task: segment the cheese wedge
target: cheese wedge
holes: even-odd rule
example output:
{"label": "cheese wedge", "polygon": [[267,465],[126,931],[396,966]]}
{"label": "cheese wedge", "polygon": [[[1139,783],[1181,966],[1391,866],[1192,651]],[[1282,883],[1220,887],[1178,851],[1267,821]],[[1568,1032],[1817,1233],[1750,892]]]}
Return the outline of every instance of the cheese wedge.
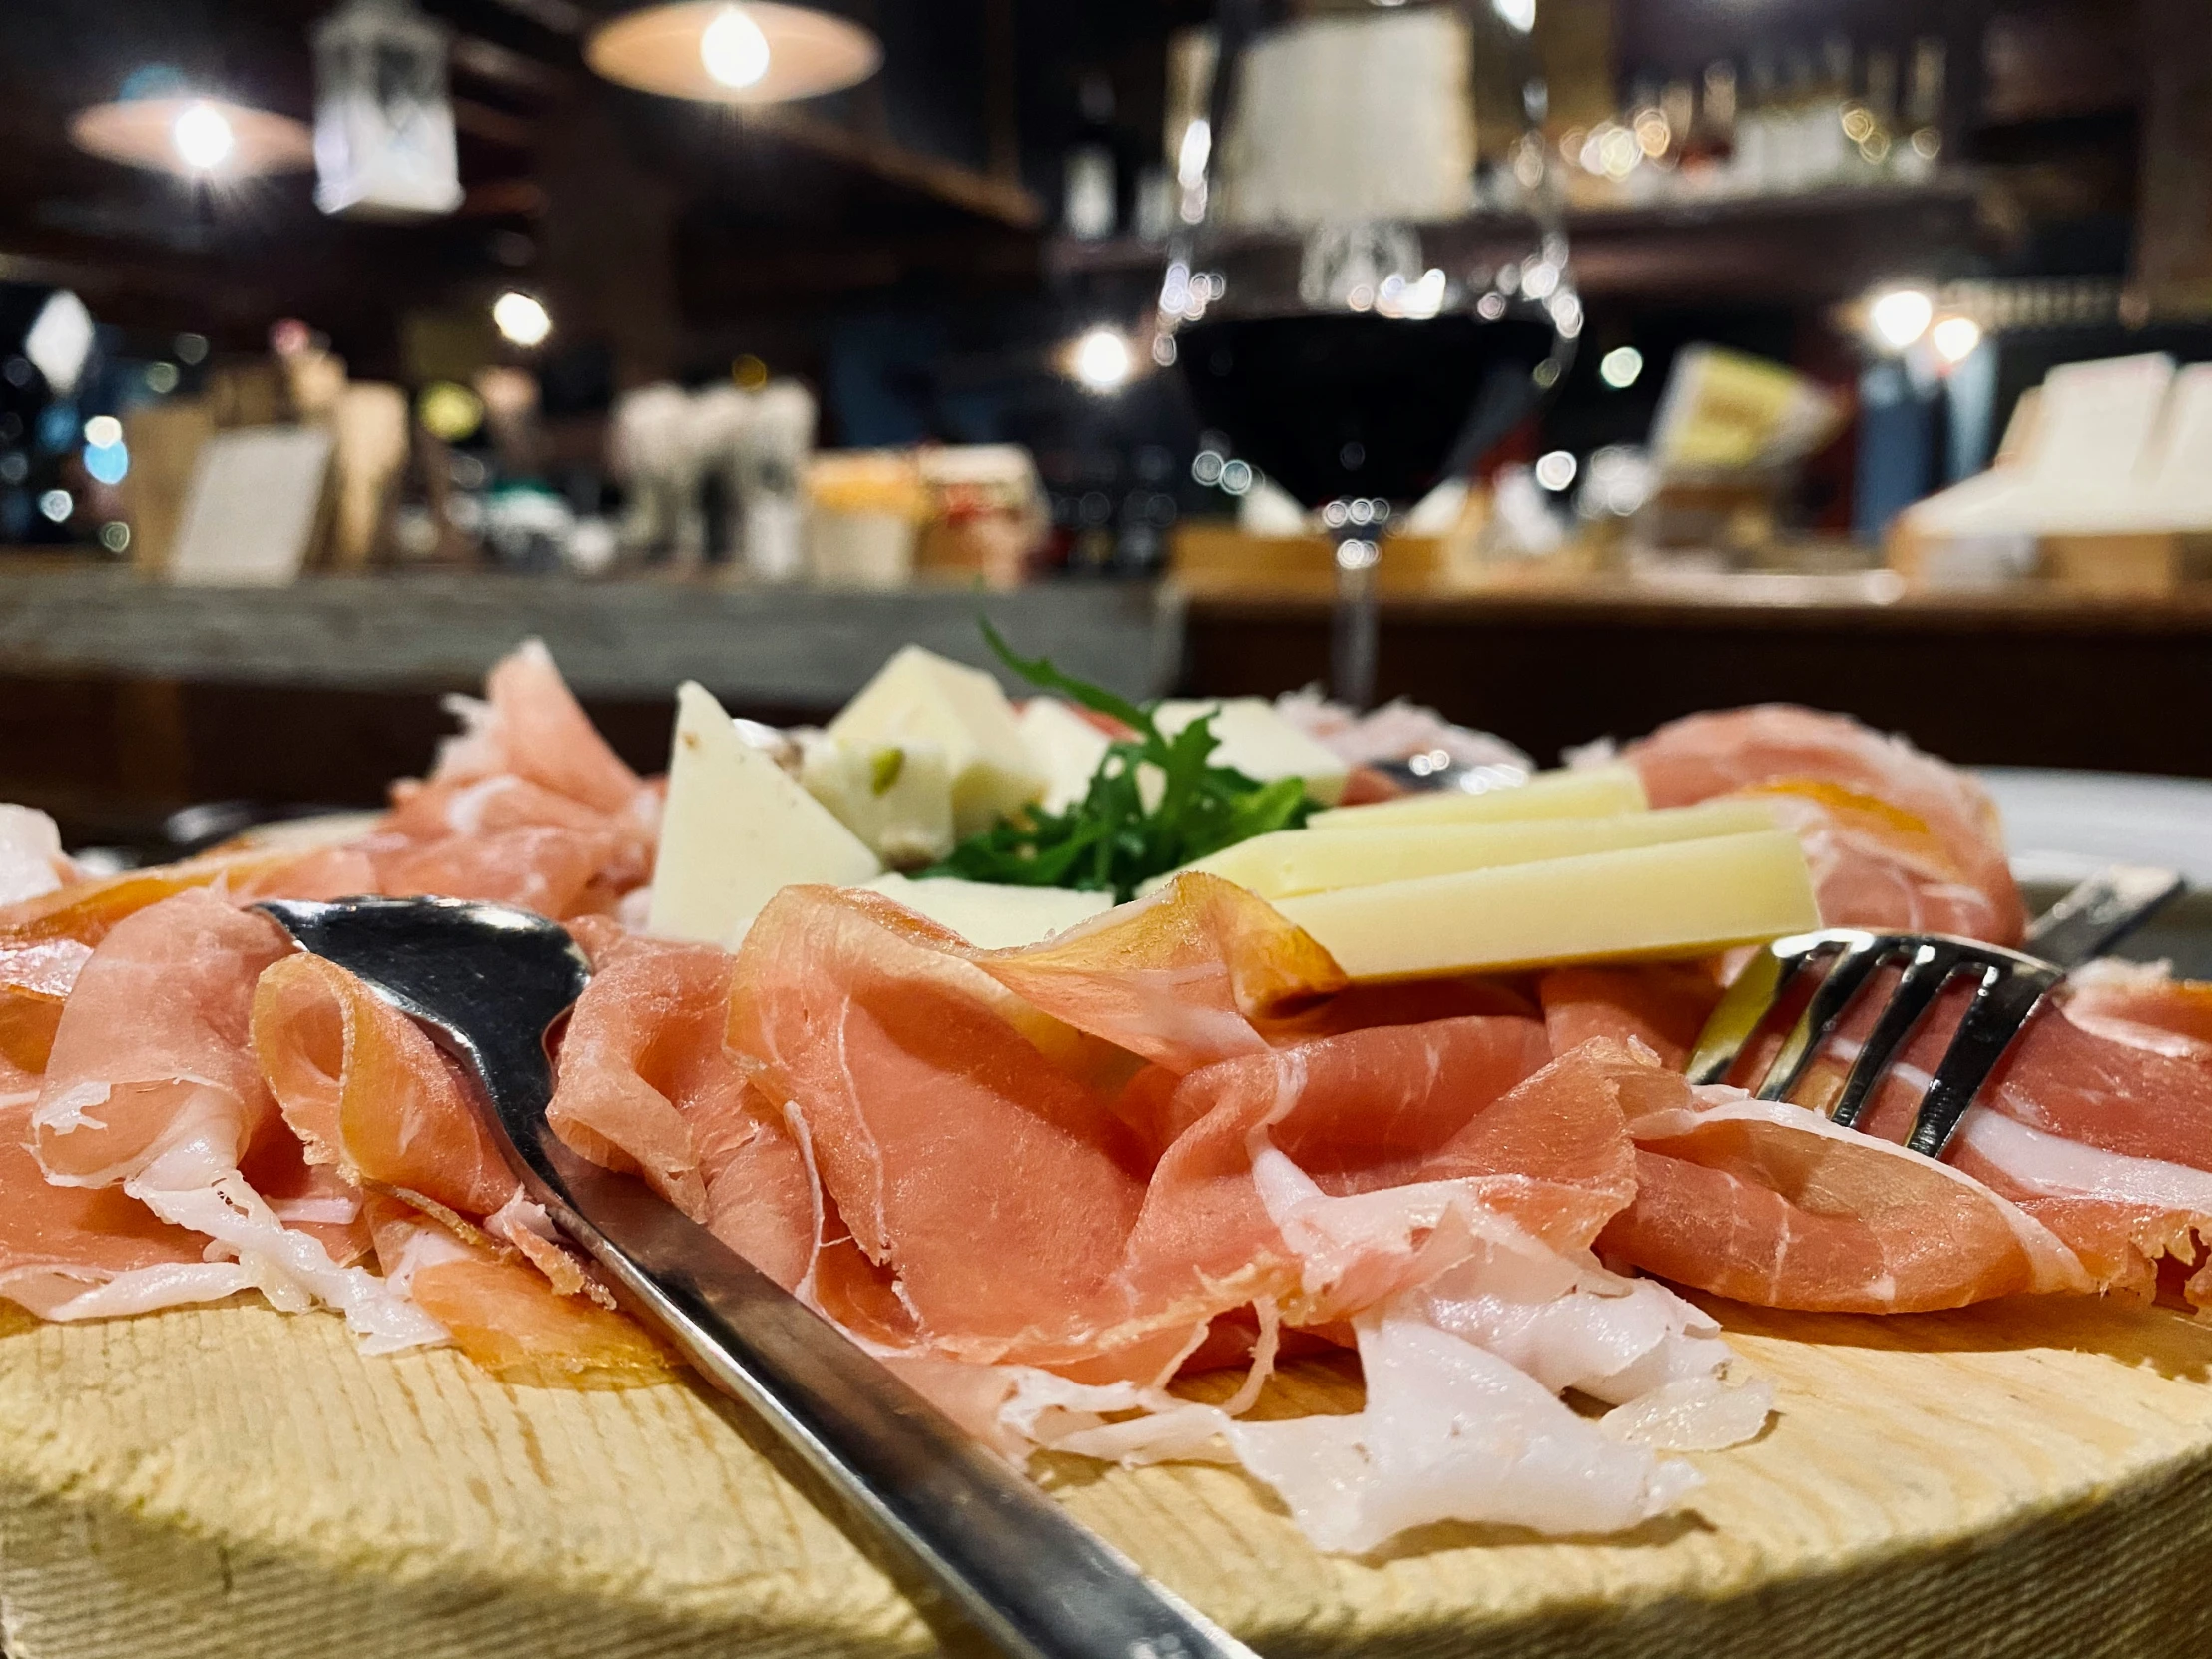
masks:
{"label": "cheese wedge", "polygon": [[1776,828],[1772,811],[1756,802],[1721,802],[1686,808],[1594,818],[1542,819],[1480,823],[1403,824],[1280,831],[1256,836],[1195,862],[1189,867],[1217,874],[1269,899],[1713,836],[1741,834]]}
{"label": "cheese wedge", "polygon": [[1017,720],[1036,767],[1044,779],[1043,808],[1056,814],[1085,799],[1091,782],[1111,745],[1108,736],[1059,699],[1039,695],[1026,701]]}
{"label": "cheese wedge", "polygon": [[766,753],[745,743],[716,699],[699,685],[687,682],[678,691],[678,715],[647,925],[654,935],[737,947],[762,907],[785,885],[806,882],[853,885],[880,873],[881,865],[871,851]]}
{"label": "cheese wedge", "polygon": [[1818,927],[1819,914],[1803,853],[1795,834],[1773,830],[1487,868],[1280,899],[1276,908],[1315,937],[1355,981],[1379,981],[1596,960],[1689,957]]}
{"label": "cheese wedge", "polygon": [[1220,742],[1211,757],[1213,764],[1230,767],[1263,784],[1286,778],[1301,778],[1311,798],[1328,806],[1342,800],[1350,770],[1345,761],[1279,714],[1271,703],[1261,698],[1234,698],[1222,700],[1164,700],[1152,710],[1154,721],[1164,736],[1171,738],[1200,716],[1212,714],[1211,732]]}
{"label": "cheese wedge", "polygon": [[1648,811],[1648,799],[1635,772],[1624,766],[1540,772],[1523,784],[1472,794],[1448,790],[1409,796],[1390,801],[1318,813],[1309,820],[1310,829],[1331,829],[1406,824],[1471,823],[1544,818],[1582,818]]}
{"label": "cheese wedge", "polygon": [[962,836],[984,830],[1041,796],[1045,783],[1021,734],[1013,707],[991,675],[910,645],[897,652],[827,728],[830,737],[860,752],[914,738],[934,743],[942,750],[950,774],[955,833]]}
{"label": "cheese wedge", "polygon": [[863,884],[958,933],[970,943],[986,949],[1010,948],[1035,943],[1110,909],[1114,901],[1110,893],[990,884],[951,878],[912,879],[892,872]]}
{"label": "cheese wedge", "polygon": [[951,850],[954,840],[951,776],[942,747],[916,738],[867,748],[856,748],[825,735],[805,743],[800,774],[802,785],[888,865],[911,866],[937,861]]}

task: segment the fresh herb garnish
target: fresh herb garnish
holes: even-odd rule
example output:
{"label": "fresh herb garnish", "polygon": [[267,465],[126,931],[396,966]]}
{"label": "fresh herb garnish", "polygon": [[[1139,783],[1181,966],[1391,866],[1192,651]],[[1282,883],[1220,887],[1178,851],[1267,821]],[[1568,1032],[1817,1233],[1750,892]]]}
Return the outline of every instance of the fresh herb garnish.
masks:
{"label": "fresh herb garnish", "polygon": [[1112,744],[1080,801],[1059,814],[1036,808],[959,842],[944,860],[917,873],[995,883],[1109,891],[1126,902],[1144,881],[1257,834],[1303,826],[1314,807],[1298,778],[1263,783],[1209,760],[1219,743],[1205,714],[1169,737],[1160,731],[1149,710],[1058,670],[1048,659],[1018,657],[986,618],[981,630],[999,660],[1030,684],[1117,720],[1134,731],[1136,739]]}

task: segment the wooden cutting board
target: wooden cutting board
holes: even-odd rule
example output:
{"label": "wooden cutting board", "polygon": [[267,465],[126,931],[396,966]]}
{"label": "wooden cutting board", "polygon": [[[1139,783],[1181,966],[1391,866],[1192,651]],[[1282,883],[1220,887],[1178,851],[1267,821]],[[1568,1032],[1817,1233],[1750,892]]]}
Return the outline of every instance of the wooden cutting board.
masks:
{"label": "wooden cutting board", "polygon": [[[0,1317],[0,1636],[11,1659],[255,1659],[335,1653],[351,1658],[921,1655],[933,1640],[914,1610],[762,1456],[739,1409],[684,1382],[597,1394],[516,1388],[487,1381],[451,1352],[364,1360],[335,1319],[230,1306],[71,1329]],[[2202,1590],[2212,1535],[2212,1329],[2166,1313],[2085,1302],[1999,1305],[1950,1315],[1877,1319],[1773,1315],[1716,1305],[1737,1350],[1779,1386],[1779,1415],[1755,1444],[1694,1458],[1708,1479],[1684,1512],[1615,1538],[1561,1543],[1506,1529],[1436,1526],[1372,1560],[1317,1556],[1267,1495],[1232,1470],[1193,1466],[1127,1472],[1064,1459],[1047,1476],[1068,1508],[1268,1655],[1515,1655],[1515,1659],[1952,1655],[2177,1655],[2212,1650],[2212,1599]],[[1281,1382],[1285,1402],[1355,1397],[1340,1373],[1309,1368]]]}

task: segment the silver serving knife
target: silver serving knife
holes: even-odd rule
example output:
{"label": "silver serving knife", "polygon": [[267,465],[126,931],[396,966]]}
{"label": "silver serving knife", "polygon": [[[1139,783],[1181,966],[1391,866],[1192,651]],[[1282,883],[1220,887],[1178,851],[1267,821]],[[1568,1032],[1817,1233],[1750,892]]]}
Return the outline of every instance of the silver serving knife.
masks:
{"label": "silver serving knife", "polygon": [[306,950],[344,967],[424,1028],[480,1082],[479,1113],[527,1193],[606,1272],[627,1304],[659,1329],[714,1384],[749,1406],[906,1576],[940,1592],[994,1648],[1017,1659],[1251,1659],[1251,1652],[1083,1527],[887,1370],[726,1246],[637,1181],[581,1160],[553,1134],[543,1117],[554,1087],[546,1037],[586,987],[591,965],[564,930],[536,914],[506,906],[437,898],[355,898],[336,902],[273,901],[258,905]]}

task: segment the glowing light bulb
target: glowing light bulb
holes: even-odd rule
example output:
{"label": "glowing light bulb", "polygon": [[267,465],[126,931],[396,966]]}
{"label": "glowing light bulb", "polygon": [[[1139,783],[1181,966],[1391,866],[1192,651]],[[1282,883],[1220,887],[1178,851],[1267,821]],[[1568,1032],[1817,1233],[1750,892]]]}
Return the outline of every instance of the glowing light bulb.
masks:
{"label": "glowing light bulb", "polygon": [[85,442],[89,447],[104,448],[119,444],[123,438],[123,430],[120,421],[112,415],[97,415],[86,421],[83,430]]}
{"label": "glowing light bulb", "polygon": [[1623,345],[1608,351],[1600,361],[1598,373],[1603,383],[1611,389],[1625,389],[1636,383],[1644,367],[1644,357],[1636,347]]}
{"label": "glowing light bulb", "polygon": [[1120,388],[1130,379],[1133,362],[1129,341],[1116,330],[1102,326],[1089,330],[1076,341],[1070,362],[1075,378],[1090,391],[1107,394]]}
{"label": "glowing light bulb", "polygon": [[1571,453],[1563,450],[1554,450],[1543,455],[1534,466],[1534,478],[1545,489],[1555,492],[1562,492],[1571,486],[1579,471],[1577,460]]}
{"label": "glowing light bulb", "polygon": [[771,47],[759,25],[742,7],[732,5],[724,7],[702,33],[700,45],[701,61],[709,76],[720,85],[733,90],[742,90],[762,82],[771,67]]}
{"label": "glowing light bulb", "polygon": [[230,159],[236,148],[236,137],[230,122],[219,109],[206,102],[195,102],[179,113],[172,126],[172,141],[180,159],[191,172],[212,173]]}
{"label": "glowing light bulb", "polygon": [[1955,315],[1944,318],[1935,324],[1931,334],[1931,340],[1938,356],[1946,363],[1954,365],[1962,362],[1978,348],[1982,338],[1982,328],[1970,317]]}
{"label": "glowing light bulb", "polygon": [[1912,288],[1891,289],[1875,297],[1868,309],[1868,320],[1876,342],[1893,351],[1903,351],[1919,340],[1928,330],[1934,314],[1934,301],[1926,291]]}
{"label": "glowing light bulb", "polygon": [[511,343],[527,349],[541,344],[552,332],[552,322],[546,307],[538,300],[526,294],[509,290],[498,298],[492,308],[493,321],[500,334]]}

